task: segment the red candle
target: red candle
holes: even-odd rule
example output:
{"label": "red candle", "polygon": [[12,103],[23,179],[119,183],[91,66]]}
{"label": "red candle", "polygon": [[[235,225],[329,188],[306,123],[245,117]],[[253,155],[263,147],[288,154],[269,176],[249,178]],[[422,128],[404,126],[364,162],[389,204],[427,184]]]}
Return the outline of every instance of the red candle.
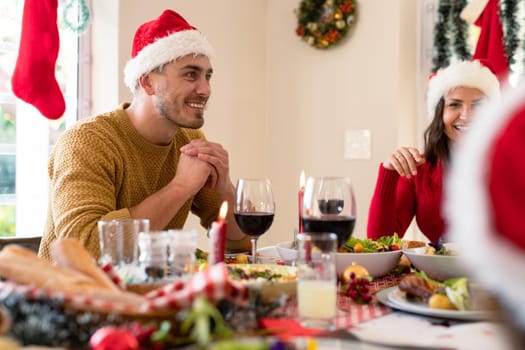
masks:
{"label": "red candle", "polygon": [[216,221],[213,222],[209,232],[210,252],[208,263],[211,265],[219,263],[224,261],[225,248],[226,242],[226,236],[227,222],[225,219],[227,214],[228,206],[228,202],[224,201],[221,205],[219,215]]}
{"label": "red candle", "polygon": [[301,173],[300,178],[300,189],[298,195],[298,203],[299,223],[299,227],[298,225],[299,231],[297,232],[303,232],[302,213],[303,205],[303,201],[305,186],[305,176],[304,169]]}

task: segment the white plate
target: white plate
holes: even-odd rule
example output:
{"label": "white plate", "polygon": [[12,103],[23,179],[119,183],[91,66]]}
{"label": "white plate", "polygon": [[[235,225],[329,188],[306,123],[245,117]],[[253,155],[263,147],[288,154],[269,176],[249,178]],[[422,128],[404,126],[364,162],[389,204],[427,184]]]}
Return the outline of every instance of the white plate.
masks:
{"label": "white plate", "polygon": [[380,302],[388,306],[399,310],[413,313],[423,315],[443,318],[461,320],[482,320],[491,319],[491,312],[480,310],[466,311],[438,309],[430,308],[427,304],[420,302],[407,301],[404,293],[396,286],[394,287],[384,289],[377,293],[377,297]]}

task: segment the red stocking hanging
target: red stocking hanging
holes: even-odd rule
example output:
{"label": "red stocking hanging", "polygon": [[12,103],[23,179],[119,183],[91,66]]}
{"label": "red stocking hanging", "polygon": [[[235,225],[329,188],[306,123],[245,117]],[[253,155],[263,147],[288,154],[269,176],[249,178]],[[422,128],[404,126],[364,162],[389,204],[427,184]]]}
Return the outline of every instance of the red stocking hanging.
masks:
{"label": "red stocking hanging", "polygon": [[14,94],[21,99],[33,105],[46,117],[50,119],[59,119],[65,111],[65,102],[61,91],[55,77],[55,66],[59,48],[59,37],[57,23],[58,0],[25,0],[22,24],[21,38],[17,61],[11,82]]}
{"label": "red stocking hanging", "polygon": [[492,69],[497,76],[501,83],[505,83],[509,72],[509,66],[505,50],[503,29],[499,19],[498,10],[498,0],[488,0],[480,15],[475,21],[475,25],[480,27],[481,31],[472,59],[477,59],[481,60]]}

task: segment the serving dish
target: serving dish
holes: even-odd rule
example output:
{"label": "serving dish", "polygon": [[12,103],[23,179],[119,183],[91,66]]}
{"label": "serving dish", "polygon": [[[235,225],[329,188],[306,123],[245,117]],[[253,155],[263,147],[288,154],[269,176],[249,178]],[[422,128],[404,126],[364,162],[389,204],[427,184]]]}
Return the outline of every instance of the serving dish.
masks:
{"label": "serving dish", "polygon": [[[263,302],[271,302],[284,296],[290,298],[296,296],[297,290],[297,270],[295,266],[290,266],[271,264],[227,264],[230,277],[233,280],[239,281],[245,284],[252,290],[259,293]],[[247,275],[251,275],[254,277],[250,278],[240,275],[235,271],[241,271]],[[271,278],[267,276],[272,276]]]}
{"label": "serving dish", "polygon": [[[360,265],[367,269],[367,270],[372,277],[378,277],[386,275],[396,267],[402,254],[402,250],[398,250],[394,251],[365,253],[355,253],[339,252],[335,253],[336,257],[336,270],[338,275],[341,275],[345,269],[353,263]],[[287,241],[276,244],[276,247],[284,263],[288,265],[293,263],[297,259],[298,251],[292,248],[293,241]]]}
{"label": "serving dish", "polygon": [[[429,277],[434,280],[443,281],[451,278],[468,277],[468,272],[461,262],[461,257],[458,255],[439,255],[425,254],[427,247],[420,247],[416,248],[403,249],[403,253],[408,259],[414,268],[425,273]],[[457,254],[461,254],[458,244],[452,243],[446,243],[445,246],[446,247],[457,252]]]}
{"label": "serving dish", "polygon": [[396,251],[391,251],[367,253],[352,253],[340,252],[336,253],[336,270],[338,275],[342,274],[346,267],[347,267],[354,263],[363,266],[369,273],[373,277],[378,277],[386,275],[392,271],[397,265],[402,254],[402,250],[394,250]]}

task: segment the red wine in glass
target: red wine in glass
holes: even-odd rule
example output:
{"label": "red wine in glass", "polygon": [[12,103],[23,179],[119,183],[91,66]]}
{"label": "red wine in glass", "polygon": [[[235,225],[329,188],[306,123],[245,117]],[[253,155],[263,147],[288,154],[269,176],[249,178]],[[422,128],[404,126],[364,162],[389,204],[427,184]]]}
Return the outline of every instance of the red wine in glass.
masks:
{"label": "red wine in glass", "polygon": [[240,229],[244,232],[248,232],[250,236],[259,236],[265,233],[270,227],[273,222],[274,214],[270,213],[259,212],[257,213],[238,213],[234,214],[235,219]]}
{"label": "red wine in glass", "polygon": [[233,213],[239,229],[251,238],[252,248],[252,262],[257,264],[257,243],[258,237],[266,232],[270,227],[273,221],[275,210],[275,204],[270,179],[240,179],[237,181]]}
{"label": "red wine in glass", "polygon": [[341,247],[348,239],[351,235],[353,231],[356,221],[355,217],[337,216],[333,216],[329,217],[311,217],[303,218],[303,227],[305,232],[314,233],[320,233],[331,232],[336,234],[338,238],[338,247]]}
{"label": "red wine in glass", "polygon": [[338,237],[338,246],[341,247],[353,233],[356,219],[356,208],[352,185],[350,179],[346,177],[309,177],[306,182],[302,209],[302,220],[304,232],[313,233],[334,232]]}
{"label": "red wine in glass", "polygon": [[319,199],[318,202],[319,209],[322,214],[332,214],[339,215],[342,211],[344,207],[344,200],[340,199]]}

